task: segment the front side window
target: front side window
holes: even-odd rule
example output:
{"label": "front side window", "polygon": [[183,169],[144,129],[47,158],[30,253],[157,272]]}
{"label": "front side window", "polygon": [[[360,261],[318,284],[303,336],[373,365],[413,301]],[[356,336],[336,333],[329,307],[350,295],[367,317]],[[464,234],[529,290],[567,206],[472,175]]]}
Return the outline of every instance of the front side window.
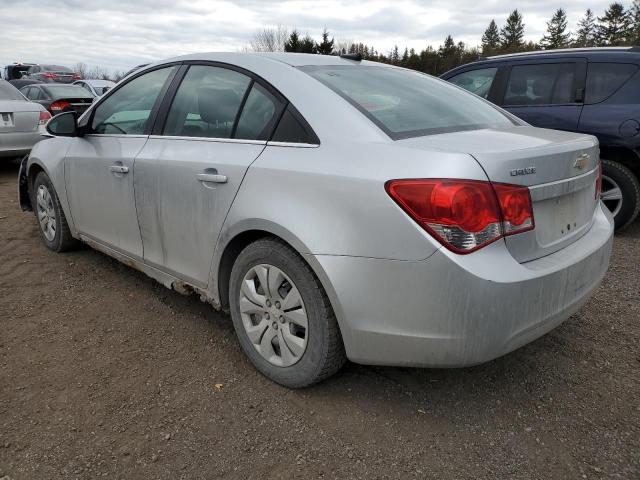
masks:
{"label": "front side window", "polygon": [[177,67],[173,66],[152,71],[135,78],[124,85],[107,98],[95,109],[91,125],[93,133],[101,134],[143,134],[145,130],[153,108],[164,85]]}
{"label": "front side window", "polygon": [[575,73],[575,64],[568,64],[552,63],[553,64],[517,65],[512,68],[504,98],[503,105],[508,106],[519,106],[565,104],[574,103],[575,99],[574,79]]}
{"label": "front side window", "polygon": [[481,97],[487,99],[498,68],[492,67],[494,68],[489,68],[474,70],[458,74],[448,80],[452,83]]}
{"label": "front side window", "polygon": [[232,138],[233,128],[245,94],[251,82],[249,77],[235,71],[218,67],[196,65],[190,67],[178,89],[171,105],[163,132],[164,135],[177,136],[219,138]]}
{"label": "front side window", "polygon": [[585,103],[590,104],[598,103],[606,99],[618,90],[638,70],[638,66],[631,64],[601,63],[589,63],[587,71],[586,94]]}
{"label": "front side window", "polygon": [[353,65],[355,66],[306,66],[301,69],[331,89],[352,104],[393,139],[399,139],[446,132],[515,125],[512,121],[498,109],[484,101],[445,82],[421,73],[389,67]]}

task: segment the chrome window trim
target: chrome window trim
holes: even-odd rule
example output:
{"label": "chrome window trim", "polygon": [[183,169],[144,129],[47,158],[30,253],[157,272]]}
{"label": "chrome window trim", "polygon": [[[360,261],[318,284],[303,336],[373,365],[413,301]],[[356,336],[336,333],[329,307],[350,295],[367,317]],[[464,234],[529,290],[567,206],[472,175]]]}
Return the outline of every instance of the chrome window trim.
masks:
{"label": "chrome window trim", "polygon": [[315,148],[319,147],[319,144],[300,143],[292,142],[267,141],[267,146],[283,147],[306,148]]}
{"label": "chrome window trim", "polygon": [[103,137],[124,138],[147,138],[148,136],[149,135],[139,134],[102,134],[92,133],[88,133],[83,136],[86,137]]}
{"label": "chrome window trim", "polygon": [[163,139],[172,140],[195,141],[204,141],[218,143],[230,143],[243,144],[264,145],[268,144],[266,140],[233,139],[231,138],[204,137],[184,136],[155,135],[154,135],[149,135],[149,139]]}

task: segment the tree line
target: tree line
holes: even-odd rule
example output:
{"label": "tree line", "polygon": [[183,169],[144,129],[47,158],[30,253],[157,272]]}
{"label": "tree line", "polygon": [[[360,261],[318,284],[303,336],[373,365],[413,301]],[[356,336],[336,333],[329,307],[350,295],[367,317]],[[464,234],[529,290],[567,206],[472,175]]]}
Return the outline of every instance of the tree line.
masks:
{"label": "tree line", "polygon": [[399,49],[396,45],[391,51],[384,53],[379,51],[373,46],[361,43],[336,41],[325,28],[318,42],[309,35],[303,35],[296,29],[290,32],[280,26],[275,29],[265,28],[255,35],[249,47],[252,51],[279,51],[333,55],[349,53],[358,53],[365,59],[396,65],[436,75],[455,67],[487,56],[537,50],[576,47],[591,47],[640,45],[640,0],[634,0],[629,9],[619,2],[611,3],[600,17],[588,8],[579,21],[575,32],[569,32],[567,15],[563,8],[558,8],[547,23],[546,32],[538,42],[525,41],[525,26],[523,15],[515,8],[500,27],[493,18],[483,33],[479,47],[471,47],[462,42],[456,42],[450,34],[438,48],[428,46],[419,52],[412,48]]}

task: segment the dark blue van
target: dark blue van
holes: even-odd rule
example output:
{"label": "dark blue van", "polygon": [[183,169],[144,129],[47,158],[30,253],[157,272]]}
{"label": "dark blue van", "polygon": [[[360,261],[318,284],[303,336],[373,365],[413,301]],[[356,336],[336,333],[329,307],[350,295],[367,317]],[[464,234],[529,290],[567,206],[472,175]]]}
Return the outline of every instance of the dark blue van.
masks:
{"label": "dark blue van", "polygon": [[566,49],[494,56],[458,67],[445,73],[441,77],[502,107],[534,126],[592,134],[599,139],[603,170],[602,200],[613,213],[617,230],[633,222],[640,211],[640,47]]}

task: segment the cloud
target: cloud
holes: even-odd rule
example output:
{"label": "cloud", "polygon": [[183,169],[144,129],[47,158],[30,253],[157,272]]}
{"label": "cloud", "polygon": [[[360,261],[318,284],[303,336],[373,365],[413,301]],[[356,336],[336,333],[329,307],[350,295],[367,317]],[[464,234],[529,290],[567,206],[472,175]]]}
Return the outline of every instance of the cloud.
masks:
{"label": "cloud", "polygon": [[[300,1],[240,0],[236,1],[190,0],[0,0],[0,17],[2,21],[0,32],[0,62],[4,64],[19,61],[73,65],[81,61],[91,65],[100,65],[113,70],[126,70],[135,65],[182,54],[207,51],[237,51],[249,43],[254,32],[267,25],[285,25],[318,38],[325,26],[337,40],[348,40],[366,43],[385,53],[395,46],[421,49],[429,45],[437,47],[447,34],[472,46],[479,44],[482,33],[493,17],[500,26],[514,7],[523,13],[527,40],[539,40],[543,34],[548,20],[559,4],[546,0],[524,0],[516,2],[486,0],[480,4],[473,0],[435,1],[403,0],[367,0],[359,2],[332,0]],[[609,1],[597,1],[587,5],[581,0],[565,0],[562,5],[567,11],[572,30],[588,6],[601,16]]]}

